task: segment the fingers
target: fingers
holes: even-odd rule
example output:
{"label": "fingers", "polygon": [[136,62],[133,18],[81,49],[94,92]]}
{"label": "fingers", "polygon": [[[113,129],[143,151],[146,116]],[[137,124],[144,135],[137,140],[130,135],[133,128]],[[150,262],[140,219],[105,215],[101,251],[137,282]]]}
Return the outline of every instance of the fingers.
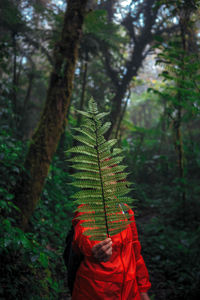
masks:
{"label": "fingers", "polygon": [[112,242],[111,238],[108,238],[104,240],[94,246],[97,250],[106,245],[110,243],[111,242]]}
{"label": "fingers", "polygon": [[105,253],[100,253],[98,256],[98,260],[100,261],[104,261],[105,262],[109,260],[112,255],[112,247],[107,248],[104,252]]}
{"label": "fingers", "polygon": [[112,240],[109,238],[107,238],[107,239],[95,245],[92,250],[93,254],[94,257],[99,261],[103,261],[105,262],[109,260],[112,254]]}
{"label": "fingers", "polygon": [[112,254],[112,242],[110,243],[105,245],[98,249],[98,252],[97,250],[96,254],[98,258],[102,258],[110,255],[111,252]]}

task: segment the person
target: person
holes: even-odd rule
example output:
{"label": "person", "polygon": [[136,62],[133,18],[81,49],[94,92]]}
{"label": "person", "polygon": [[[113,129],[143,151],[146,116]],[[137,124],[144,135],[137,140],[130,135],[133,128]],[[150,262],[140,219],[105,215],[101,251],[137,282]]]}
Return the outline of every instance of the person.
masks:
{"label": "person", "polygon": [[129,208],[128,213],[132,222],[127,228],[120,233],[115,235],[100,242],[96,241],[91,241],[88,236],[84,235],[83,233],[85,229],[81,224],[84,220],[78,220],[76,217],[83,213],[77,212],[72,222],[74,227],[73,247],[76,252],[84,254],[84,258],[77,272],[72,295],[72,300],[139,300],[150,300],[147,291],[151,286],[147,269],[141,253],[141,246],[139,240],[133,211]]}

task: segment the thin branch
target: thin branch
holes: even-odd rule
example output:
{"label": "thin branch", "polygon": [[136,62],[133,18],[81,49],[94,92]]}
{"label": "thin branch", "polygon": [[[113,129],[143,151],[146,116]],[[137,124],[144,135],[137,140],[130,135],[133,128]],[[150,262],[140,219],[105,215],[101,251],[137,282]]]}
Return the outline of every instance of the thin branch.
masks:
{"label": "thin branch", "polygon": [[51,56],[45,47],[44,46],[43,47],[41,43],[35,40],[34,40],[29,36],[25,34],[24,37],[25,35],[25,39],[37,49],[40,49],[43,54],[45,54],[45,55],[52,66],[53,66],[53,60]]}
{"label": "thin branch", "polygon": [[156,31],[155,32],[153,35],[153,36],[157,35],[161,35],[165,33],[169,33],[167,34],[174,33],[179,27],[179,25],[176,25],[172,26],[168,28],[159,29]]}
{"label": "thin branch", "polygon": [[130,94],[131,92],[130,87],[128,93],[128,94],[124,104],[123,111],[121,112],[117,127],[115,135],[115,138],[117,138],[121,123],[124,117],[126,110],[129,98],[130,98]]}

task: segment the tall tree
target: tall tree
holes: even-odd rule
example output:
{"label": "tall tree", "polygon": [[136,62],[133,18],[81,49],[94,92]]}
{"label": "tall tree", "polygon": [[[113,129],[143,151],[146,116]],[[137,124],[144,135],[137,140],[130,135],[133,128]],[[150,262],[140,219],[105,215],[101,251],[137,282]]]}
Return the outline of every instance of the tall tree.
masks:
{"label": "tall tree", "polygon": [[184,148],[183,141],[184,134],[182,128],[186,119],[188,123],[191,118],[194,119],[197,115],[199,104],[199,66],[200,66],[195,49],[198,49],[198,45],[195,42],[194,34],[195,30],[195,24],[192,19],[194,18],[194,13],[196,10],[198,1],[193,0],[191,4],[188,0],[180,2],[172,1],[167,9],[171,10],[172,15],[177,18],[179,31],[168,43],[164,42],[160,48],[161,52],[158,56],[158,62],[164,65],[166,69],[162,72],[162,76],[168,83],[161,94],[165,100],[167,112],[171,122],[174,141],[174,145],[177,157],[177,173],[179,180],[179,194],[181,199],[183,216],[185,216],[186,204],[185,167]]}
{"label": "tall tree", "polygon": [[[170,16],[164,13],[164,5],[158,4],[156,0],[132,1],[129,11],[121,23],[126,30],[129,36],[129,43],[127,47],[129,53],[128,57],[121,61],[120,66],[119,65],[119,61],[116,61],[116,55],[112,53],[103,43],[101,49],[103,53],[105,69],[109,78],[110,78],[114,88],[114,95],[111,101],[111,118],[112,124],[106,136],[109,137],[116,126],[120,117],[123,106],[123,101],[131,81],[134,76],[137,76],[139,68],[141,67],[144,60],[152,49],[152,45],[154,41],[155,36],[173,32],[178,27],[174,24],[167,21],[170,17]],[[115,12],[113,6],[115,1],[113,1],[111,6],[104,4],[104,7],[108,9],[109,21],[112,19],[110,14]]]}
{"label": "tall tree", "polygon": [[29,219],[33,212],[39,200],[52,158],[55,152],[65,123],[67,110],[69,105],[72,89],[75,66],[77,59],[78,51],[78,47],[82,29],[84,17],[86,14],[88,8],[87,6],[89,1],[85,0],[68,0],[66,11],[64,18],[63,28],[60,41],[55,45],[54,54],[54,64],[50,79],[45,105],[37,128],[31,140],[25,162],[25,172],[21,173],[21,178],[16,186],[15,197],[15,204],[20,208],[21,212],[20,218],[18,220],[19,226],[25,229]]}

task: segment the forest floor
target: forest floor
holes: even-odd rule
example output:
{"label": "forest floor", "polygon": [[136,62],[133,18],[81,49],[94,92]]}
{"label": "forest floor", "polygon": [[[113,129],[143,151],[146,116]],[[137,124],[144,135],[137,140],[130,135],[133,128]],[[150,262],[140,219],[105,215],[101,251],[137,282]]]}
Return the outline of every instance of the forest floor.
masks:
{"label": "forest floor", "polygon": [[162,288],[162,284],[165,280],[166,279],[161,277],[164,277],[159,273],[161,272],[155,272],[156,269],[154,265],[151,269],[151,265],[152,266],[154,262],[152,260],[151,251],[148,251],[147,240],[148,242],[148,237],[146,233],[145,232],[145,227],[148,226],[153,218],[157,217],[158,213],[154,208],[142,208],[142,212],[140,212],[140,214],[136,216],[136,221],[139,237],[140,243],[141,241],[142,250],[142,254],[150,276],[150,281],[152,285],[150,290],[149,291],[149,295],[151,298],[151,300],[166,300],[166,290]]}
{"label": "forest floor", "polygon": [[[142,248],[142,253],[150,275],[150,279],[152,286],[149,292],[149,294],[151,298],[151,300],[166,300],[166,292],[167,291],[162,288],[162,282],[164,282],[165,278],[161,278],[161,274],[159,272],[157,273],[151,271],[151,267],[152,263],[151,255],[145,247],[146,247],[146,242],[148,238],[145,234],[145,232],[144,227],[150,223],[153,218],[157,216],[157,211],[151,208],[152,209],[146,209],[142,208],[142,212],[138,216],[136,211],[136,222],[138,230],[139,238],[141,242]],[[66,272],[66,277],[64,278],[64,282],[65,290],[61,295],[59,299],[60,300],[71,300],[71,296],[67,285],[67,274]],[[155,266],[153,269],[155,270]]]}

